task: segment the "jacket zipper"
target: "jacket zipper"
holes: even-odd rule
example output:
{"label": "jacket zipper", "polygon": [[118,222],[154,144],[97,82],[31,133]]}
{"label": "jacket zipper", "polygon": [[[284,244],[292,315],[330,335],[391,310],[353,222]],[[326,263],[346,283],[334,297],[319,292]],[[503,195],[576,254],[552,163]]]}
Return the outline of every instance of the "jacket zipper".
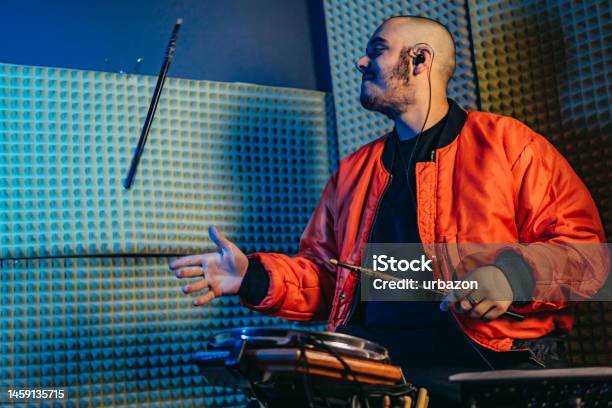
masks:
{"label": "jacket zipper", "polygon": [[[381,203],[388,189],[392,182],[393,178],[393,174],[390,174],[389,179],[384,189],[377,204],[374,216],[367,239],[366,244],[370,243],[371,234],[377,218]],[[357,286],[355,289],[355,293],[353,296],[351,308],[348,315],[345,320],[344,326],[348,325],[355,311],[358,302],[355,301],[355,294],[360,290],[361,282],[361,278],[358,274]],[[362,298],[358,301],[361,302]]]}

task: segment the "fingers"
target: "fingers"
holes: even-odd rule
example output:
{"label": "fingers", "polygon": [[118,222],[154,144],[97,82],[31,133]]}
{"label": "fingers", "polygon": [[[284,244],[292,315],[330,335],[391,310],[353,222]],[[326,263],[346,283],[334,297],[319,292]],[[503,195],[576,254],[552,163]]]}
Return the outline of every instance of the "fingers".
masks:
{"label": "fingers", "polygon": [[211,290],[208,291],[208,292],[201,296],[196,298],[192,302],[194,306],[200,306],[205,304],[209,302],[215,298],[215,293]]}
{"label": "fingers", "polygon": [[[207,254],[195,255],[177,259],[170,264],[170,268],[175,271],[177,278],[205,276],[207,269],[218,265],[220,261],[220,253],[209,253]],[[195,264],[196,260],[200,263]]]}
{"label": "fingers", "polygon": [[483,300],[476,304],[470,303],[468,299],[465,298],[460,301],[456,301],[456,295],[449,291],[449,293],[439,307],[443,310],[447,310],[454,304],[456,311],[460,313],[469,312],[470,317],[475,319],[478,318],[486,322],[494,320],[501,316],[507,308],[498,301],[488,300]]}
{"label": "fingers", "polygon": [[169,266],[171,270],[175,270],[179,268],[190,266],[201,266],[204,255],[190,255],[192,256],[187,256],[180,258],[171,261]]}
{"label": "fingers", "polygon": [[443,311],[447,311],[451,306],[456,308],[460,306],[462,310],[464,305],[470,307],[471,307],[470,302],[466,298],[473,290],[455,290],[451,290],[443,299],[440,305],[440,309]]}
{"label": "fingers", "polygon": [[204,270],[202,267],[198,266],[196,267],[188,267],[177,269],[175,275],[176,273],[177,278],[195,277],[200,276],[204,276]]}
{"label": "fingers", "polygon": [[[186,294],[194,293],[200,291],[209,287],[209,283],[207,279],[203,279],[186,285],[181,290]],[[213,300],[216,296],[213,290],[210,288],[207,292],[193,300],[192,303],[195,306],[200,306],[205,304]]]}
{"label": "fingers", "polygon": [[473,304],[467,299],[465,298],[461,300],[456,307],[457,311],[460,312],[466,312],[470,311],[473,307]]}
{"label": "fingers", "polygon": [[[220,253],[207,253],[209,254],[196,255],[180,258],[170,263],[170,268],[175,271],[177,278],[183,278],[206,277],[208,271],[214,275],[215,271],[219,264],[220,260]],[[209,287],[209,280],[205,278],[185,285],[182,289],[183,293],[188,294],[198,292]],[[215,294],[211,289],[191,302],[195,306],[200,306],[206,304],[215,298]]]}
{"label": "fingers", "polygon": [[469,303],[470,303],[468,295],[474,294],[475,290],[476,289],[454,289],[453,292],[454,292],[454,296],[457,300],[457,302],[461,302],[463,300],[467,297],[468,304]]}
{"label": "fingers", "polygon": [[211,225],[209,228],[209,236],[214,243],[218,247],[222,249],[227,248],[231,245],[231,242],[222,234],[218,230],[216,227]]}
{"label": "fingers", "polygon": [[[485,301],[480,303],[486,303],[488,304],[477,310],[477,313],[472,312],[471,316],[475,318],[478,317],[483,321],[488,322],[496,319],[503,315],[507,310],[511,302],[501,301]],[[484,312],[481,314],[482,310]]]}
{"label": "fingers", "polygon": [[207,279],[203,279],[186,285],[182,288],[183,293],[187,294],[205,289],[209,286]]}
{"label": "fingers", "polygon": [[503,308],[496,304],[493,308],[489,309],[489,311],[485,313],[485,314],[481,316],[481,320],[489,322],[498,318],[505,312]]}
{"label": "fingers", "polygon": [[494,301],[486,300],[484,300],[472,307],[470,314],[470,317],[475,318],[480,318],[486,314],[492,309],[496,306]]}

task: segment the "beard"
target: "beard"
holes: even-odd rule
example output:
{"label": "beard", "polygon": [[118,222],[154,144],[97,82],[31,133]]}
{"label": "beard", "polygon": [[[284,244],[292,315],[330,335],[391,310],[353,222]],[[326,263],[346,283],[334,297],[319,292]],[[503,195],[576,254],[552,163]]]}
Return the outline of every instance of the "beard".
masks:
{"label": "beard", "polygon": [[[367,110],[378,112],[383,114],[391,119],[400,115],[407,110],[410,105],[412,104],[413,98],[411,98],[402,91],[396,88],[390,89],[386,92],[382,92],[379,90],[372,90],[368,91],[364,90],[362,85],[360,100],[361,105]],[[402,96],[393,95],[399,93],[405,94]]]}
{"label": "beard", "polygon": [[400,51],[399,61],[393,68],[386,72],[382,72],[377,82],[383,84],[384,88],[379,87],[371,81],[363,81],[361,86],[360,103],[367,110],[379,112],[390,118],[400,115],[408,109],[410,105],[415,104],[415,91],[410,80],[410,65],[408,62],[408,49]]}

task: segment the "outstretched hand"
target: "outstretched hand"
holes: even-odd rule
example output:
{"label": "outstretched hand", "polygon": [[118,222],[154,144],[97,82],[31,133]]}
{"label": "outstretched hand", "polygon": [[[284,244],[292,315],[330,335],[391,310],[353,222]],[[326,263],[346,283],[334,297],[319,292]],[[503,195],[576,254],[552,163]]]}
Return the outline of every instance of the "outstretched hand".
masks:
{"label": "outstretched hand", "polygon": [[170,268],[179,279],[185,278],[202,277],[202,279],[186,285],[182,289],[185,294],[195,293],[208,288],[207,292],[193,300],[193,304],[197,306],[204,305],[219,296],[237,294],[248,267],[248,258],[237,246],[222,235],[214,226],[209,226],[209,236],[218,248],[218,252],[188,256],[173,260],[170,264]]}

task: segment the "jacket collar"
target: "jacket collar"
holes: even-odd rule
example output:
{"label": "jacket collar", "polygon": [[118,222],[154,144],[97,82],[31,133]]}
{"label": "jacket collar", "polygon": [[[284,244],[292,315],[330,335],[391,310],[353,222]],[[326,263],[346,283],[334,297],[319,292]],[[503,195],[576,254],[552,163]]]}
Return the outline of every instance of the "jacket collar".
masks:
{"label": "jacket collar", "polygon": [[[467,118],[467,112],[452,99],[448,98],[449,108],[447,121],[440,135],[436,148],[437,149],[444,147],[452,143],[456,139],[464,125]],[[393,143],[393,137],[395,137],[395,128],[386,138],[382,158],[382,162],[385,168],[390,172],[392,167],[395,143]]]}

